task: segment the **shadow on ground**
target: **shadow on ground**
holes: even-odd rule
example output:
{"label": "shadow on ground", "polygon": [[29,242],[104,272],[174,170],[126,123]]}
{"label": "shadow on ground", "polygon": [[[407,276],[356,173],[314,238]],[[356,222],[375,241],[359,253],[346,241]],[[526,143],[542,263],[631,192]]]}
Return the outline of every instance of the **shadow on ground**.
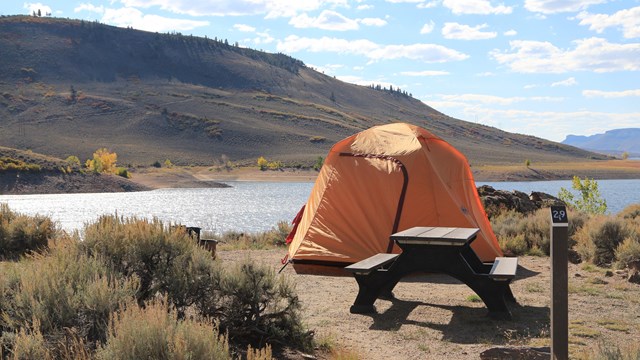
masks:
{"label": "shadow on ground", "polygon": [[[442,340],[460,344],[489,343],[497,345],[501,345],[521,339],[540,337],[547,337],[549,333],[550,308],[546,307],[538,307],[514,305],[510,306],[512,320],[495,320],[489,317],[486,308],[432,304],[418,301],[406,301],[393,298],[391,307],[382,313],[368,314],[373,320],[370,330],[397,331],[404,325],[411,325],[433,329],[439,331],[442,335]],[[434,323],[426,319],[420,321],[409,319],[409,315],[417,308],[422,306],[433,307],[446,310],[451,312],[451,321],[447,324]]]}

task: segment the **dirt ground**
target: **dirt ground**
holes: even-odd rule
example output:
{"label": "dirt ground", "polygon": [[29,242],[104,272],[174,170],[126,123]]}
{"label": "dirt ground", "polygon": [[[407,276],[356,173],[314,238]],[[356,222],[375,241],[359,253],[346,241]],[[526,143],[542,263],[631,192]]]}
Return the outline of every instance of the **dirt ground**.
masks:
{"label": "dirt ground", "polygon": [[[447,275],[421,275],[402,281],[394,290],[397,301],[377,300],[376,307],[379,313],[370,315],[350,314],[349,309],[355,298],[358,288],[355,280],[350,277],[332,277],[296,274],[290,265],[281,274],[293,277],[303,305],[303,317],[308,328],[314,330],[316,339],[342,350],[358,359],[479,359],[481,352],[494,347],[550,347],[550,258],[532,257],[520,257],[517,279],[512,283],[512,290],[519,304],[511,308],[513,319],[500,321],[488,318],[484,304],[474,300],[472,290]],[[640,339],[640,286],[627,282],[625,273],[581,265],[569,264],[569,344],[570,358],[588,358],[600,344],[617,344],[623,348]],[[255,251],[219,251],[218,256],[224,263],[237,261],[247,257],[278,269],[285,250]]]}

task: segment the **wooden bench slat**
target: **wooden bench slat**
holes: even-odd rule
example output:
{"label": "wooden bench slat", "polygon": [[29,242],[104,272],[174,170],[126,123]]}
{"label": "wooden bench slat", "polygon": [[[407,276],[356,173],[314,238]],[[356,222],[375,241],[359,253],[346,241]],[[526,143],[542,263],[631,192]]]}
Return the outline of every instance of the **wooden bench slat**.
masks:
{"label": "wooden bench slat", "polygon": [[491,270],[490,271],[489,276],[497,280],[504,280],[511,279],[515,277],[517,271],[518,261],[518,257],[497,257],[494,262]]}
{"label": "wooden bench slat", "polygon": [[359,273],[366,274],[391,262],[395,260],[400,254],[379,253],[370,257],[348,266],[343,269],[355,273]]}

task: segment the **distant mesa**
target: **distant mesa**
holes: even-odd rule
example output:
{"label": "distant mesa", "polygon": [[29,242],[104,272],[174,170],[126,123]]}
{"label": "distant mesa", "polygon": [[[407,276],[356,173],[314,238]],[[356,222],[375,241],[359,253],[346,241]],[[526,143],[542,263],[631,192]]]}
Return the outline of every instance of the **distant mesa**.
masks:
{"label": "distant mesa", "polygon": [[615,155],[620,155],[626,152],[629,156],[636,157],[640,157],[640,128],[625,128],[606,131],[605,133],[588,136],[568,135],[562,143],[580,148],[586,150]]}

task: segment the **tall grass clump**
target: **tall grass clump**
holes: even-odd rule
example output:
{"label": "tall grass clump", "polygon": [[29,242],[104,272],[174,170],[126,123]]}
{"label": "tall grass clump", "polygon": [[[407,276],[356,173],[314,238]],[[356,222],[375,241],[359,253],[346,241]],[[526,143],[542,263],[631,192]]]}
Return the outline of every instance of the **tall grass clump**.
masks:
{"label": "tall grass clump", "polygon": [[626,207],[617,214],[617,216],[627,220],[638,221],[640,221],[640,204],[633,204]]}
{"label": "tall grass clump", "polygon": [[16,259],[25,254],[31,251],[35,251],[46,248],[48,239],[52,237],[55,232],[55,226],[50,218],[43,216],[31,216],[19,214],[12,211],[6,203],[0,204],[0,259]]}
{"label": "tall grass clump", "polygon": [[220,243],[220,248],[228,250],[243,250],[252,249],[257,250],[272,249],[286,246],[286,239],[292,228],[288,221],[279,221],[277,226],[268,231],[253,233],[248,233],[232,231],[226,232],[220,236],[215,237]]}
{"label": "tall grass clump", "polygon": [[108,335],[105,345],[98,349],[95,358],[107,360],[118,359],[124,360],[151,359],[232,359],[226,337],[219,334],[217,327],[211,320],[198,317],[181,319],[175,310],[170,307],[165,300],[158,300],[147,304],[144,308],[131,304],[117,312],[111,318]]}
{"label": "tall grass clump", "polygon": [[154,297],[156,293],[166,294],[169,303],[182,313],[191,305],[208,307],[207,302],[213,302],[214,288],[220,282],[219,265],[211,259],[211,254],[202,248],[184,231],[172,231],[157,219],[151,221],[134,218],[122,218],[112,215],[99,217],[98,221],[85,227],[85,237],[81,245],[87,253],[107,258],[111,266],[123,276],[127,277],[136,276],[140,282],[137,298],[140,305]]}
{"label": "tall grass clump", "polygon": [[599,342],[596,349],[590,349],[589,353],[584,355],[583,359],[594,360],[635,360],[640,359],[640,347],[636,344],[630,343],[623,347],[603,342]]}
{"label": "tall grass clump", "polygon": [[581,228],[576,234],[577,243],[576,248],[582,259],[599,266],[610,266],[616,258],[615,252],[619,245],[628,238],[638,240],[639,234],[633,225],[618,217],[600,215],[594,217]]}
{"label": "tall grass clump", "polygon": [[91,343],[101,341],[105,339],[109,315],[123,304],[133,300],[138,287],[137,279],[133,278],[127,279],[118,277],[116,273],[110,269],[102,259],[89,256],[78,249],[77,242],[72,239],[64,239],[53,245],[48,253],[38,253],[30,255],[7,269],[3,276],[0,304],[0,326],[3,346],[9,349],[22,346],[18,341],[28,335],[24,330],[29,328],[32,342],[38,340],[41,333],[47,348],[55,354],[57,344],[65,339],[69,334],[74,333]]}

